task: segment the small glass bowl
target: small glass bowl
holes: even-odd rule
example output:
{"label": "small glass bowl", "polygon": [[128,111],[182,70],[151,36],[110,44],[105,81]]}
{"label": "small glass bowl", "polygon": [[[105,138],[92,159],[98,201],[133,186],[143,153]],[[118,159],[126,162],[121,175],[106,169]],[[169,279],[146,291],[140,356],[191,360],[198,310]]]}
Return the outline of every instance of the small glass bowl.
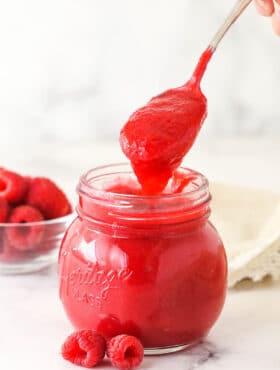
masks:
{"label": "small glass bowl", "polygon": [[72,214],[59,218],[39,222],[25,223],[0,223],[0,273],[7,274],[17,274],[33,272],[47,267],[56,262],[58,257],[58,250],[65,232],[67,228],[76,216],[73,212]]}

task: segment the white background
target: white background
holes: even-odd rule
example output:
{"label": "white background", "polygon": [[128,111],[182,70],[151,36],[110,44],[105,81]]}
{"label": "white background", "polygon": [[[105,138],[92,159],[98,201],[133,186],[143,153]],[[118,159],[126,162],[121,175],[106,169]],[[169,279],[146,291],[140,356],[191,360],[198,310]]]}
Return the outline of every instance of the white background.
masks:
{"label": "white background", "polygon": [[[89,141],[93,143],[105,139],[117,141],[119,130],[131,112],[144,103],[153,95],[167,88],[180,85],[188,79],[198,57],[233,4],[234,0],[110,0],[8,0],[0,0],[0,144],[8,141],[13,149],[20,143],[56,142],[60,143]],[[258,16],[251,5],[224,41],[210,65],[202,86],[209,99],[209,117],[201,134],[209,139],[213,136],[253,136],[280,135],[280,39],[273,35],[269,21]]]}

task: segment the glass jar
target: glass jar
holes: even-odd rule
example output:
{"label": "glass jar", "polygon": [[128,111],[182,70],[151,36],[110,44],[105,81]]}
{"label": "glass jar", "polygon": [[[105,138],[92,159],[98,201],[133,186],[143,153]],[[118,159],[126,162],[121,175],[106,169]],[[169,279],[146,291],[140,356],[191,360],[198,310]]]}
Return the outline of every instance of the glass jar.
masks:
{"label": "glass jar", "polygon": [[50,220],[45,220],[37,222],[23,223],[0,223],[0,274],[20,274],[38,271],[57,263],[58,252],[64,233],[75,217],[73,213],[66,216]]}
{"label": "glass jar", "polygon": [[[181,193],[146,196],[134,194],[121,194],[121,189],[136,181],[129,165],[112,165],[91,170],[82,177],[78,186],[79,202],[77,209],[78,215],[66,233],[60,249],[59,262],[60,296],[67,315],[76,329],[95,329],[107,338],[123,333],[137,336],[143,342],[146,354],[157,354],[177,351],[197,342],[206,336],[218,317],[224,304],[226,289],[227,265],[223,244],[215,228],[208,220],[210,213],[209,203],[211,198],[207,179],[201,174],[184,168],[180,168],[180,175],[187,185]],[[107,190],[113,189],[112,184],[118,184],[118,193]]]}

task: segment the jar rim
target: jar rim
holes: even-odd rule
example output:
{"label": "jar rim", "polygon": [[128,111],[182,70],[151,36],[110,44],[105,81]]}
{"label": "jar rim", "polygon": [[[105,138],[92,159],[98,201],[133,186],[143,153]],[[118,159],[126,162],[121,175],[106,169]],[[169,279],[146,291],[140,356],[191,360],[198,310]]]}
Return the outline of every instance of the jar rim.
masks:
{"label": "jar rim", "polygon": [[[93,185],[93,182],[107,175],[117,175],[121,173],[134,174],[132,168],[129,163],[125,162],[120,163],[115,163],[96,167],[89,170],[81,176],[77,189],[77,193],[92,197],[102,199],[115,199],[127,201],[139,199],[147,200],[154,199],[152,200],[171,199],[179,199],[188,196],[194,196],[199,193],[207,192],[209,185],[208,179],[201,173],[183,166],[181,166],[177,169],[185,171],[190,171],[196,178],[196,180],[200,180],[200,183],[197,188],[177,193],[163,193],[158,195],[128,194],[113,192],[99,188]],[[112,170],[113,172],[108,172],[108,170]]]}
{"label": "jar rim", "polygon": [[[155,195],[138,195],[137,191],[141,189],[130,163],[101,166],[89,171],[82,176],[77,189],[79,196],[79,203],[77,207],[77,212],[80,217],[87,226],[97,228],[101,230],[109,230],[120,233],[121,227],[126,235],[128,229],[132,229],[134,233],[143,230],[150,233],[149,228],[153,228],[155,232],[174,232],[175,224],[179,225],[193,222],[195,220],[196,225],[209,217],[210,211],[209,203],[211,198],[208,185],[208,181],[201,173],[181,167],[182,175],[179,179],[179,188],[181,191],[181,183],[186,191],[176,193]],[[130,191],[132,186],[137,185],[136,194],[121,194],[105,189],[111,189],[120,184],[125,186]],[[170,189],[172,191],[172,179]],[[168,230],[167,224],[171,230]]]}

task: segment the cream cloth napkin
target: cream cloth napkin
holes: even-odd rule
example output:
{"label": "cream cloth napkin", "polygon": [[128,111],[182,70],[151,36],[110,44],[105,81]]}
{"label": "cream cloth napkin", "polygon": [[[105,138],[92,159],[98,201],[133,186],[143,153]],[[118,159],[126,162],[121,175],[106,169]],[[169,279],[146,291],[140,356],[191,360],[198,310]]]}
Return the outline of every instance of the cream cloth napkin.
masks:
{"label": "cream cloth napkin", "polygon": [[280,194],[271,193],[271,192],[236,186],[217,183],[212,183],[210,187],[213,198],[212,203],[212,211],[211,220],[218,230],[223,240],[227,253],[229,268],[229,287],[233,287],[237,283],[243,279],[248,278],[254,281],[261,281],[265,276],[270,276],[274,279],[280,278]]}

